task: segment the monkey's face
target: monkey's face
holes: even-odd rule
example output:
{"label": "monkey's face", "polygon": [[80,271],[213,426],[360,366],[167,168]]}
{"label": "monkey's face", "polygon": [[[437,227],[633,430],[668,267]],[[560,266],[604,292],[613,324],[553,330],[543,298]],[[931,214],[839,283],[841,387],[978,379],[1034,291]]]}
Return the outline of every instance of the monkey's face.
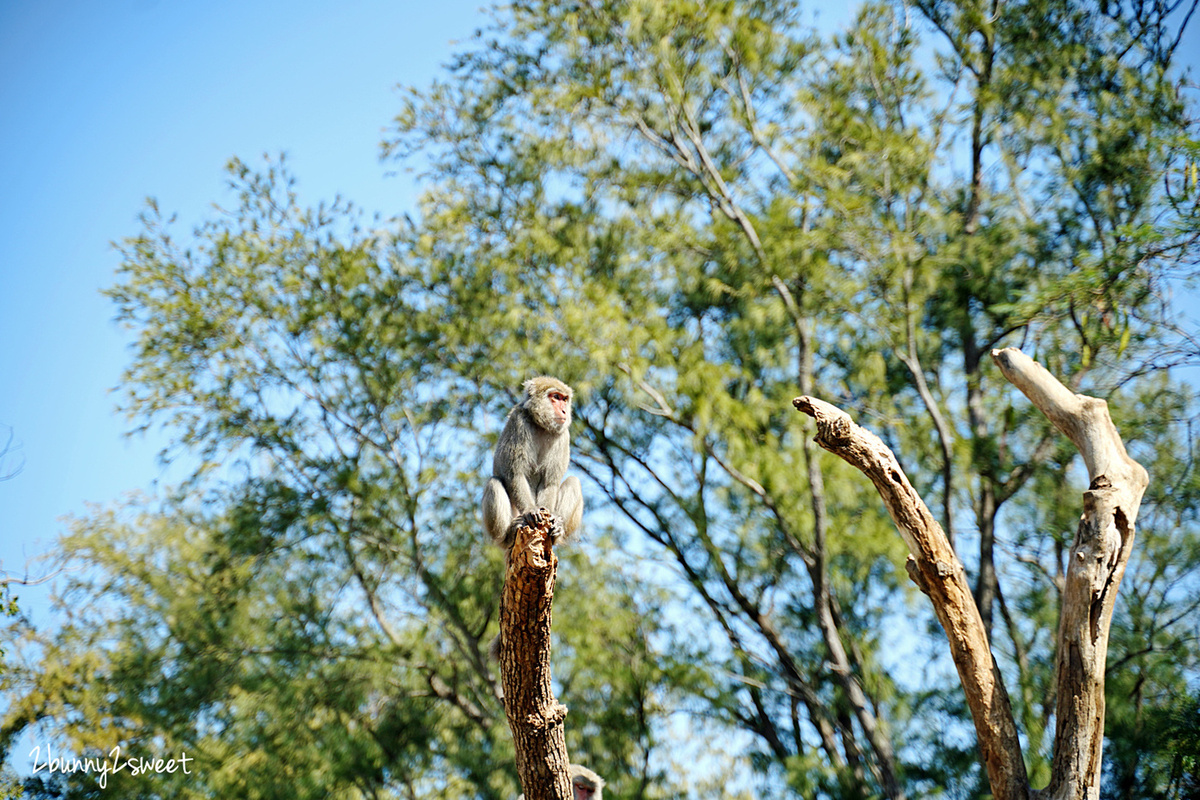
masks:
{"label": "monkey's face", "polygon": [[571,416],[570,399],[567,395],[554,389],[547,394],[547,399],[551,407],[555,421],[561,426],[568,424]]}
{"label": "monkey's face", "polygon": [[581,781],[577,780],[573,782],[574,800],[591,800],[595,795],[595,790],[591,787],[586,785]]}
{"label": "monkey's face", "polygon": [[573,393],[569,386],[556,378],[545,376],[539,376],[528,380],[523,384],[527,398],[522,404],[531,414],[536,424],[545,430],[554,433],[564,432],[571,420],[571,405]]}

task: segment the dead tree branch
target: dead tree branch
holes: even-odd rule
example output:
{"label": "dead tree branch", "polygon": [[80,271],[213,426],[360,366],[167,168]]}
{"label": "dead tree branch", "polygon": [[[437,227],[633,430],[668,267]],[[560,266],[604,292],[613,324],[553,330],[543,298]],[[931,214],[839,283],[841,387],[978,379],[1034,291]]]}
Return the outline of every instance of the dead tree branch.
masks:
{"label": "dead tree branch", "polygon": [[854,423],[844,411],[810,396],[797,397],[792,404],[817,422],[817,443],[863,472],[873,482],[910,550],[907,569],[914,582],[929,596],[946,635],[976,728],[979,746],[994,797],[1010,800],[1097,800],[1099,796],[1105,703],[1104,682],[1109,631],[1116,595],[1134,540],[1134,521],[1149,479],[1145,470],[1128,455],[1103,400],[1075,394],[1021,351],[1011,348],[991,352],[1002,373],[1079,449],[1089,472],[1090,485],[1083,498],[1083,513],[1072,549],[1064,588],[1058,647],[1056,733],[1050,785],[1044,790],[1031,792],[1008,696],[994,661],[984,626],[962,566],[942,530],[901,469],[893,453],[878,437]]}
{"label": "dead tree branch", "polygon": [[940,525],[912,486],[891,450],[875,435],[854,423],[847,413],[823,401],[807,396],[795,398],[793,405],[816,420],[818,444],[864,473],[873,482],[910,550],[907,569],[913,580],[932,600],[935,612],[948,638],[953,659],[975,723],[979,745],[994,795],[998,800],[1027,800],[1028,780],[1009,699],[990,649],[986,633],[963,567]]}
{"label": "dead tree branch", "polygon": [[500,670],[506,714],[513,737],[518,771],[525,797],[529,800],[572,800],[563,722],[568,709],[554,698],[551,685],[550,657],[553,594],[558,560],[550,544],[551,515],[536,512],[525,516],[517,527],[514,544],[508,554],[500,610]]}
{"label": "dead tree branch", "polygon": [[1105,670],[1110,625],[1116,596],[1134,542],[1134,522],[1149,480],[1146,470],[1129,456],[1111,418],[1105,401],[1071,392],[1039,364],[1015,348],[992,351],[992,357],[1005,376],[1079,449],[1089,474],[1089,488],[1083,495],[1083,511],[1069,556],[1058,636],[1056,731],[1050,785],[1037,795],[1045,800],[1092,799],[1099,798],[1105,709]]}

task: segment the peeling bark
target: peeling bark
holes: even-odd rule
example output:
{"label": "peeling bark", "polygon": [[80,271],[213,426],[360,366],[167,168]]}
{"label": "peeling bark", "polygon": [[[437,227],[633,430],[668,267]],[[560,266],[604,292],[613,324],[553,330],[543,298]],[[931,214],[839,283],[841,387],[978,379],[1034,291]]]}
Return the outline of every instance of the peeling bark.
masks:
{"label": "peeling bark", "polygon": [[1110,626],[1117,593],[1134,541],[1134,521],[1149,480],[1145,469],[1128,455],[1103,400],[1072,393],[1040,365],[1015,348],[993,351],[991,355],[1006,377],[1079,449],[1087,468],[1090,484],[1083,496],[1083,512],[1068,560],[1058,637],[1056,731],[1050,785],[1037,796],[1051,800],[1099,799],[1105,707],[1105,670]]}
{"label": "peeling bark", "polygon": [[558,559],[551,548],[550,537],[552,516],[534,511],[522,519],[516,530],[514,543],[507,557],[505,579],[501,597],[499,658],[505,711],[513,737],[517,767],[525,797],[529,800],[572,800],[563,722],[568,709],[554,698],[551,685],[550,655],[553,593]]}

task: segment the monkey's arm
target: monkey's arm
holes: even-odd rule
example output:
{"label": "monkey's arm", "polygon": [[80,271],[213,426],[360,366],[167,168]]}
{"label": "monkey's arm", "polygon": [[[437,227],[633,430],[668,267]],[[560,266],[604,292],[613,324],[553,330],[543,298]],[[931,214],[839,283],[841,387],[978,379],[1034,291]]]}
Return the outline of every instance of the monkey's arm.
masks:
{"label": "monkey's arm", "polygon": [[515,516],[536,508],[535,494],[530,484],[530,476],[533,471],[535,458],[533,423],[525,410],[518,407],[511,412],[497,444],[493,465],[493,476],[505,483]]}
{"label": "monkey's arm", "polygon": [[547,509],[549,511],[554,512],[558,501],[559,489],[559,484],[552,481],[538,491],[534,507]]}
{"label": "monkey's arm", "polygon": [[518,515],[522,514],[537,508],[537,502],[526,474],[518,472],[511,477],[512,501]]}
{"label": "monkey's arm", "polygon": [[551,446],[546,450],[541,463],[538,467],[540,473],[536,505],[558,515],[558,507],[561,502],[561,483],[565,476],[569,463],[569,437],[565,430],[554,435]]}

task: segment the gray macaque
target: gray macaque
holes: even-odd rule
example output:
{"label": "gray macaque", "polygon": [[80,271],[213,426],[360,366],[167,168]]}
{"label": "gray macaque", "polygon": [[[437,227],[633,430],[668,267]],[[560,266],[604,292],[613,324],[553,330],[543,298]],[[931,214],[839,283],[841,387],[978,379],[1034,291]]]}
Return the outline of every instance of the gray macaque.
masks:
{"label": "gray macaque", "polygon": [[605,781],[593,771],[579,765],[571,764],[569,768],[573,792],[574,800],[602,800]]}
{"label": "gray macaque", "polygon": [[[569,768],[573,796],[573,800],[602,800],[605,781],[593,771],[579,765],[571,764]],[[524,793],[518,795],[518,800],[524,800]]]}
{"label": "gray macaque", "polygon": [[574,476],[564,478],[569,462],[569,430],[573,389],[556,378],[541,376],[527,380],[523,385],[526,397],[510,411],[495,448],[492,476],[487,482],[482,499],[482,513],[485,530],[493,540],[507,550],[512,546],[516,525],[522,516],[538,509],[543,509],[555,518],[550,540],[556,544],[574,534],[581,522],[583,505],[580,481]]}

